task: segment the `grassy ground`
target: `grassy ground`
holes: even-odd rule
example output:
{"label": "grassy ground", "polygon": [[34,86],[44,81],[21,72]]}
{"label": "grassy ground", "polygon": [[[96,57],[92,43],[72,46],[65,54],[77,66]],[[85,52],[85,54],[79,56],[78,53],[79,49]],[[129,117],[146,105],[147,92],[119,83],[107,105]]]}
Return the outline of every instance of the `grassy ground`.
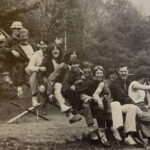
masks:
{"label": "grassy ground", "polygon": [[[9,98],[0,102],[0,150],[67,150],[97,150],[101,149],[101,150],[105,149],[102,146],[99,141],[93,144],[87,137],[87,128],[85,123],[84,118],[79,123],[73,124],[69,124],[67,117],[61,113],[59,109],[52,106],[48,106],[48,115],[46,116],[50,121],[39,120],[37,121],[35,116],[31,114],[26,115],[14,123],[12,124],[5,124],[10,119],[23,111],[23,110],[14,106],[9,103],[10,100],[12,100],[10,96]],[[17,99],[13,99],[13,101],[26,107],[30,107],[31,103],[30,90],[27,88],[25,88],[25,98],[22,100]],[[112,147],[107,149],[122,149],[127,150],[131,149],[135,150],[142,149],[142,148],[126,146],[127,145],[120,145],[115,141],[111,135],[108,136],[111,140]]]}

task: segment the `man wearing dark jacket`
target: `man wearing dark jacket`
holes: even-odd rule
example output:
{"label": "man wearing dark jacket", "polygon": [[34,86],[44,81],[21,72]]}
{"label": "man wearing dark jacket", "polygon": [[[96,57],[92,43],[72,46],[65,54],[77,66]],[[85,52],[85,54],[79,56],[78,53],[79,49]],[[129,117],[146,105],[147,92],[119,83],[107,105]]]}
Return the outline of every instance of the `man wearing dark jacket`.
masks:
{"label": "man wearing dark jacket", "polygon": [[[126,143],[132,145],[136,144],[136,143],[133,138],[133,135],[136,131],[136,117],[137,115],[141,115],[141,111],[135,106],[133,101],[132,101],[128,95],[128,89],[130,82],[129,78],[128,80],[128,75],[129,71],[128,70],[128,66],[124,64],[122,64],[119,68],[119,75],[118,79],[113,82],[110,87],[111,92],[113,100],[112,104],[111,102],[112,113],[113,125],[115,124],[117,125],[117,129],[115,128],[116,131],[123,126],[123,124],[122,113],[126,114],[125,122],[124,127],[126,132],[126,136],[125,141]],[[121,113],[119,113],[119,110],[121,110]],[[118,116],[116,119],[116,115]],[[120,138],[119,138],[120,140],[122,139]],[[122,119],[119,119],[120,118]],[[115,123],[116,122],[118,123]]]}
{"label": "man wearing dark jacket", "polygon": [[33,55],[36,50],[36,47],[34,43],[29,42],[28,37],[29,32],[28,31],[28,30],[24,28],[19,30],[19,37],[20,43],[14,47],[13,47],[11,51],[13,55],[14,56],[16,61],[15,62],[15,66],[17,69],[17,78],[16,76],[17,80],[16,83],[18,87],[18,97],[23,98],[23,92],[22,87],[25,82],[25,68],[28,64],[30,59],[31,59]]}

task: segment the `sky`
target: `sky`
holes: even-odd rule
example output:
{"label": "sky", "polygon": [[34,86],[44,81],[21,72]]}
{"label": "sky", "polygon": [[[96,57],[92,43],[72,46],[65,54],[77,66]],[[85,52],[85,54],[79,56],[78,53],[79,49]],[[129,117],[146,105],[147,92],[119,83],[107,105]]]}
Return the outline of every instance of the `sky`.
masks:
{"label": "sky", "polygon": [[134,4],[132,5],[135,5],[138,9],[139,10],[144,14],[146,15],[150,15],[150,0],[128,0],[130,1]]}

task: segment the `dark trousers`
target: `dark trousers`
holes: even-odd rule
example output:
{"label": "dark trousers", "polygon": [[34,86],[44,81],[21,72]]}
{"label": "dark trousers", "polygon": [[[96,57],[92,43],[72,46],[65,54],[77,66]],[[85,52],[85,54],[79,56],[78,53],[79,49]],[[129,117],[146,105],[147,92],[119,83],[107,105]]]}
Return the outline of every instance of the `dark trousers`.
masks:
{"label": "dark trousers", "polygon": [[64,90],[62,87],[62,95],[63,95],[65,99],[67,99],[69,104],[71,105],[74,110],[80,111],[82,108],[82,104],[80,100],[80,94],[79,94],[76,92],[70,89]]}
{"label": "dark trousers", "polygon": [[26,75],[25,70],[25,64],[22,62],[16,62],[16,72],[17,70],[16,75],[16,85],[18,86],[22,86],[25,82],[26,81],[25,78],[25,73]]}
{"label": "dark trousers", "polygon": [[95,118],[97,122],[99,128],[105,128],[105,123],[106,121],[104,117],[103,116],[103,112],[99,107],[98,105],[91,102],[92,103],[84,103],[82,104],[84,116],[87,124],[89,126],[94,124],[93,118]]}

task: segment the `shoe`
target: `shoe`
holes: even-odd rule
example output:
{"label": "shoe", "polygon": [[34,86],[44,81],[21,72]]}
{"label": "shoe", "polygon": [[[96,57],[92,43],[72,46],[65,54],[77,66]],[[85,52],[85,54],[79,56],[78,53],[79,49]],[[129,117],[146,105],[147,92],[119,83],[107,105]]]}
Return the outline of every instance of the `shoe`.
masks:
{"label": "shoe", "polygon": [[104,129],[100,129],[99,127],[98,131],[100,139],[100,141],[104,147],[110,147],[111,145],[106,136],[105,131]]}
{"label": "shoe", "polygon": [[125,143],[128,145],[136,145],[137,144],[134,139],[133,139],[131,135],[129,135],[129,136],[125,138]]}
{"label": "shoe", "polygon": [[81,119],[82,121],[82,117],[78,115],[73,115],[71,119],[69,119],[70,124],[72,124],[80,121]]}
{"label": "shoe", "polygon": [[17,91],[17,96],[22,99],[23,97],[23,90],[22,86],[18,86]]}
{"label": "shoe", "polygon": [[99,138],[95,131],[93,131],[88,135],[90,135],[90,139],[94,141],[98,140]]}
{"label": "shoe", "polygon": [[113,136],[114,136],[116,140],[121,141],[122,141],[122,139],[118,130],[119,129],[115,129],[111,128],[112,132],[113,132]]}
{"label": "shoe", "polygon": [[61,111],[64,112],[70,111],[69,110],[73,107],[67,106],[64,104],[59,107],[61,107]]}

